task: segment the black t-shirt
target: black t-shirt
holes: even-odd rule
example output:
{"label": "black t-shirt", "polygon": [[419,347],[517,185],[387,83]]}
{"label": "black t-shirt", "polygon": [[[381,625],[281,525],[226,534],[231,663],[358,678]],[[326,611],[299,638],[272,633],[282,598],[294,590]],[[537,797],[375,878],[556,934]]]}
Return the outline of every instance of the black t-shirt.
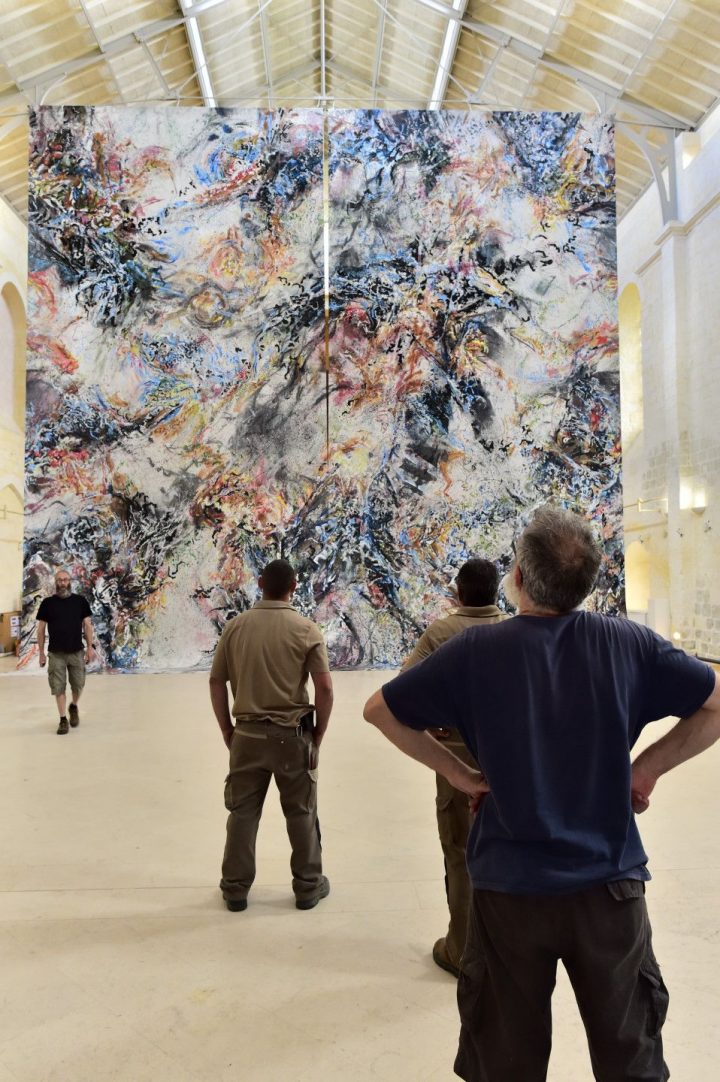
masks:
{"label": "black t-shirt", "polygon": [[470,834],[467,857],[474,887],[523,894],[549,894],[582,890],[594,884],[625,878],[647,879],[646,858],[631,806],[631,750],[645,725],[668,715],[690,716],[706,701],[716,679],[710,667],[682,652],[650,630],[623,619],[577,612],[559,617],[518,616],[498,624],[471,627],[382,688],[386,705],[401,723],[416,730],[439,726],[456,727],[489,781],[490,791],[481,804]]}
{"label": "black t-shirt", "polygon": [[39,608],[36,619],[44,622],[48,625],[49,637],[48,652],[75,653],[83,649],[82,624],[84,619],[91,616],[91,610],[88,602],[83,595],[71,594],[67,597],[61,597],[56,594],[44,599]]}

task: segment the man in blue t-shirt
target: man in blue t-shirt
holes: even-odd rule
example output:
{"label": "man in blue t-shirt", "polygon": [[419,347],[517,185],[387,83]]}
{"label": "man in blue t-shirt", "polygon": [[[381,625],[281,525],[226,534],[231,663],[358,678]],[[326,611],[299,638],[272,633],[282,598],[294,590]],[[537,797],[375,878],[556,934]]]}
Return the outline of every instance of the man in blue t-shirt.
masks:
{"label": "man in blue t-shirt", "polygon": [[[653,951],[644,893],[649,874],[634,814],[645,810],[658,777],[712,745],[720,736],[720,696],[713,671],[645,628],[625,620],[576,611],[595,583],[601,554],[586,522],[568,512],[545,506],[518,539],[512,578],[518,595],[518,617],[500,624],[471,628],[373,694],[364,713],[399,749],[440,773],[468,795],[477,812],[468,843],[468,866],[473,886],[473,903],[458,992],[462,1032],[454,1071],[468,1082],[544,1082],[551,1048],[551,998],[559,959],[570,977],[588,1037],[594,1076],[598,1082],[663,1082],[670,1076],[663,1059],[661,1033],[668,997]],[[456,727],[480,766],[481,773],[464,764],[424,731],[440,723]],[[630,752],[645,724],[672,714],[684,719],[631,763]]]}

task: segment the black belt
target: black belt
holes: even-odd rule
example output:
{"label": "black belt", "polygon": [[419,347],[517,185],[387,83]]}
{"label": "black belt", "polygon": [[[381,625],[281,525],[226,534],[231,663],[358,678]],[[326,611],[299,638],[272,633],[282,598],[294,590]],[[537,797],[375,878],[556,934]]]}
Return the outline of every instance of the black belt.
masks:
{"label": "black belt", "polygon": [[267,717],[255,719],[242,719],[236,720],[236,727],[243,725],[253,726],[260,725],[265,725],[272,726],[274,730],[298,736],[305,732],[312,733],[314,728],[314,716],[311,711],[301,717],[295,725],[290,725],[284,724],[272,718]]}

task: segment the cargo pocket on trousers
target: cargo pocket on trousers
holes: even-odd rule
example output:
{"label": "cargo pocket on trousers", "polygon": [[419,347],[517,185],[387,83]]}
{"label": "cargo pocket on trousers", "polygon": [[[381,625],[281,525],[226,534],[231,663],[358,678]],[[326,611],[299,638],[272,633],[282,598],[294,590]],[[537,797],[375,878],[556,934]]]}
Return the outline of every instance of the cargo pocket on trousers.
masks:
{"label": "cargo pocket on trousers", "polygon": [[648,1035],[652,1038],[658,1038],[666,1019],[669,1003],[669,994],[651,947],[649,947],[647,952],[641,963],[639,978],[645,987],[648,998]]}
{"label": "cargo pocket on trousers", "polygon": [[443,846],[451,846],[453,843],[452,800],[452,796],[440,798],[436,796],[436,810],[439,839]]}
{"label": "cargo pocket on trousers", "polygon": [[224,800],[225,808],[229,811],[233,810],[232,788],[231,775],[228,775],[225,780],[224,791]]}
{"label": "cargo pocket on trousers", "polygon": [[459,806],[456,798],[450,797],[436,798],[436,810],[439,839],[443,848],[465,850],[470,826],[470,815],[468,810]]}
{"label": "cargo pocket on trousers", "polygon": [[306,771],[312,783],[316,785],[318,780],[319,750],[312,739],[307,741],[305,748],[305,757]]}

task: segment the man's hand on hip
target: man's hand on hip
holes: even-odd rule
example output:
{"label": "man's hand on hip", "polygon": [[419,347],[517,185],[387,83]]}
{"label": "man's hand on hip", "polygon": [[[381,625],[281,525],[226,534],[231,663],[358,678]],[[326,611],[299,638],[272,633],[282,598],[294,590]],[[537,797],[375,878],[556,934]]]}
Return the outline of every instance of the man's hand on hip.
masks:
{"label": "man's hand on hip", "polygon": [[458,778],[451,781],[454,787],[467,794],[469,806],[472,814],[476,814],[484,797],[490,792],[490,787],[483,773],[461,763],[463,768],[462,772],[458,771]]}
{"label": "man's hand on hip", "polygon": [[649,797],[657,782],[657,778],[644,768],[641,761],[637,761],[632,765],[631,784],[631,799],[632,809],[635,814],[640,814],[648,809],[650,802]]}

